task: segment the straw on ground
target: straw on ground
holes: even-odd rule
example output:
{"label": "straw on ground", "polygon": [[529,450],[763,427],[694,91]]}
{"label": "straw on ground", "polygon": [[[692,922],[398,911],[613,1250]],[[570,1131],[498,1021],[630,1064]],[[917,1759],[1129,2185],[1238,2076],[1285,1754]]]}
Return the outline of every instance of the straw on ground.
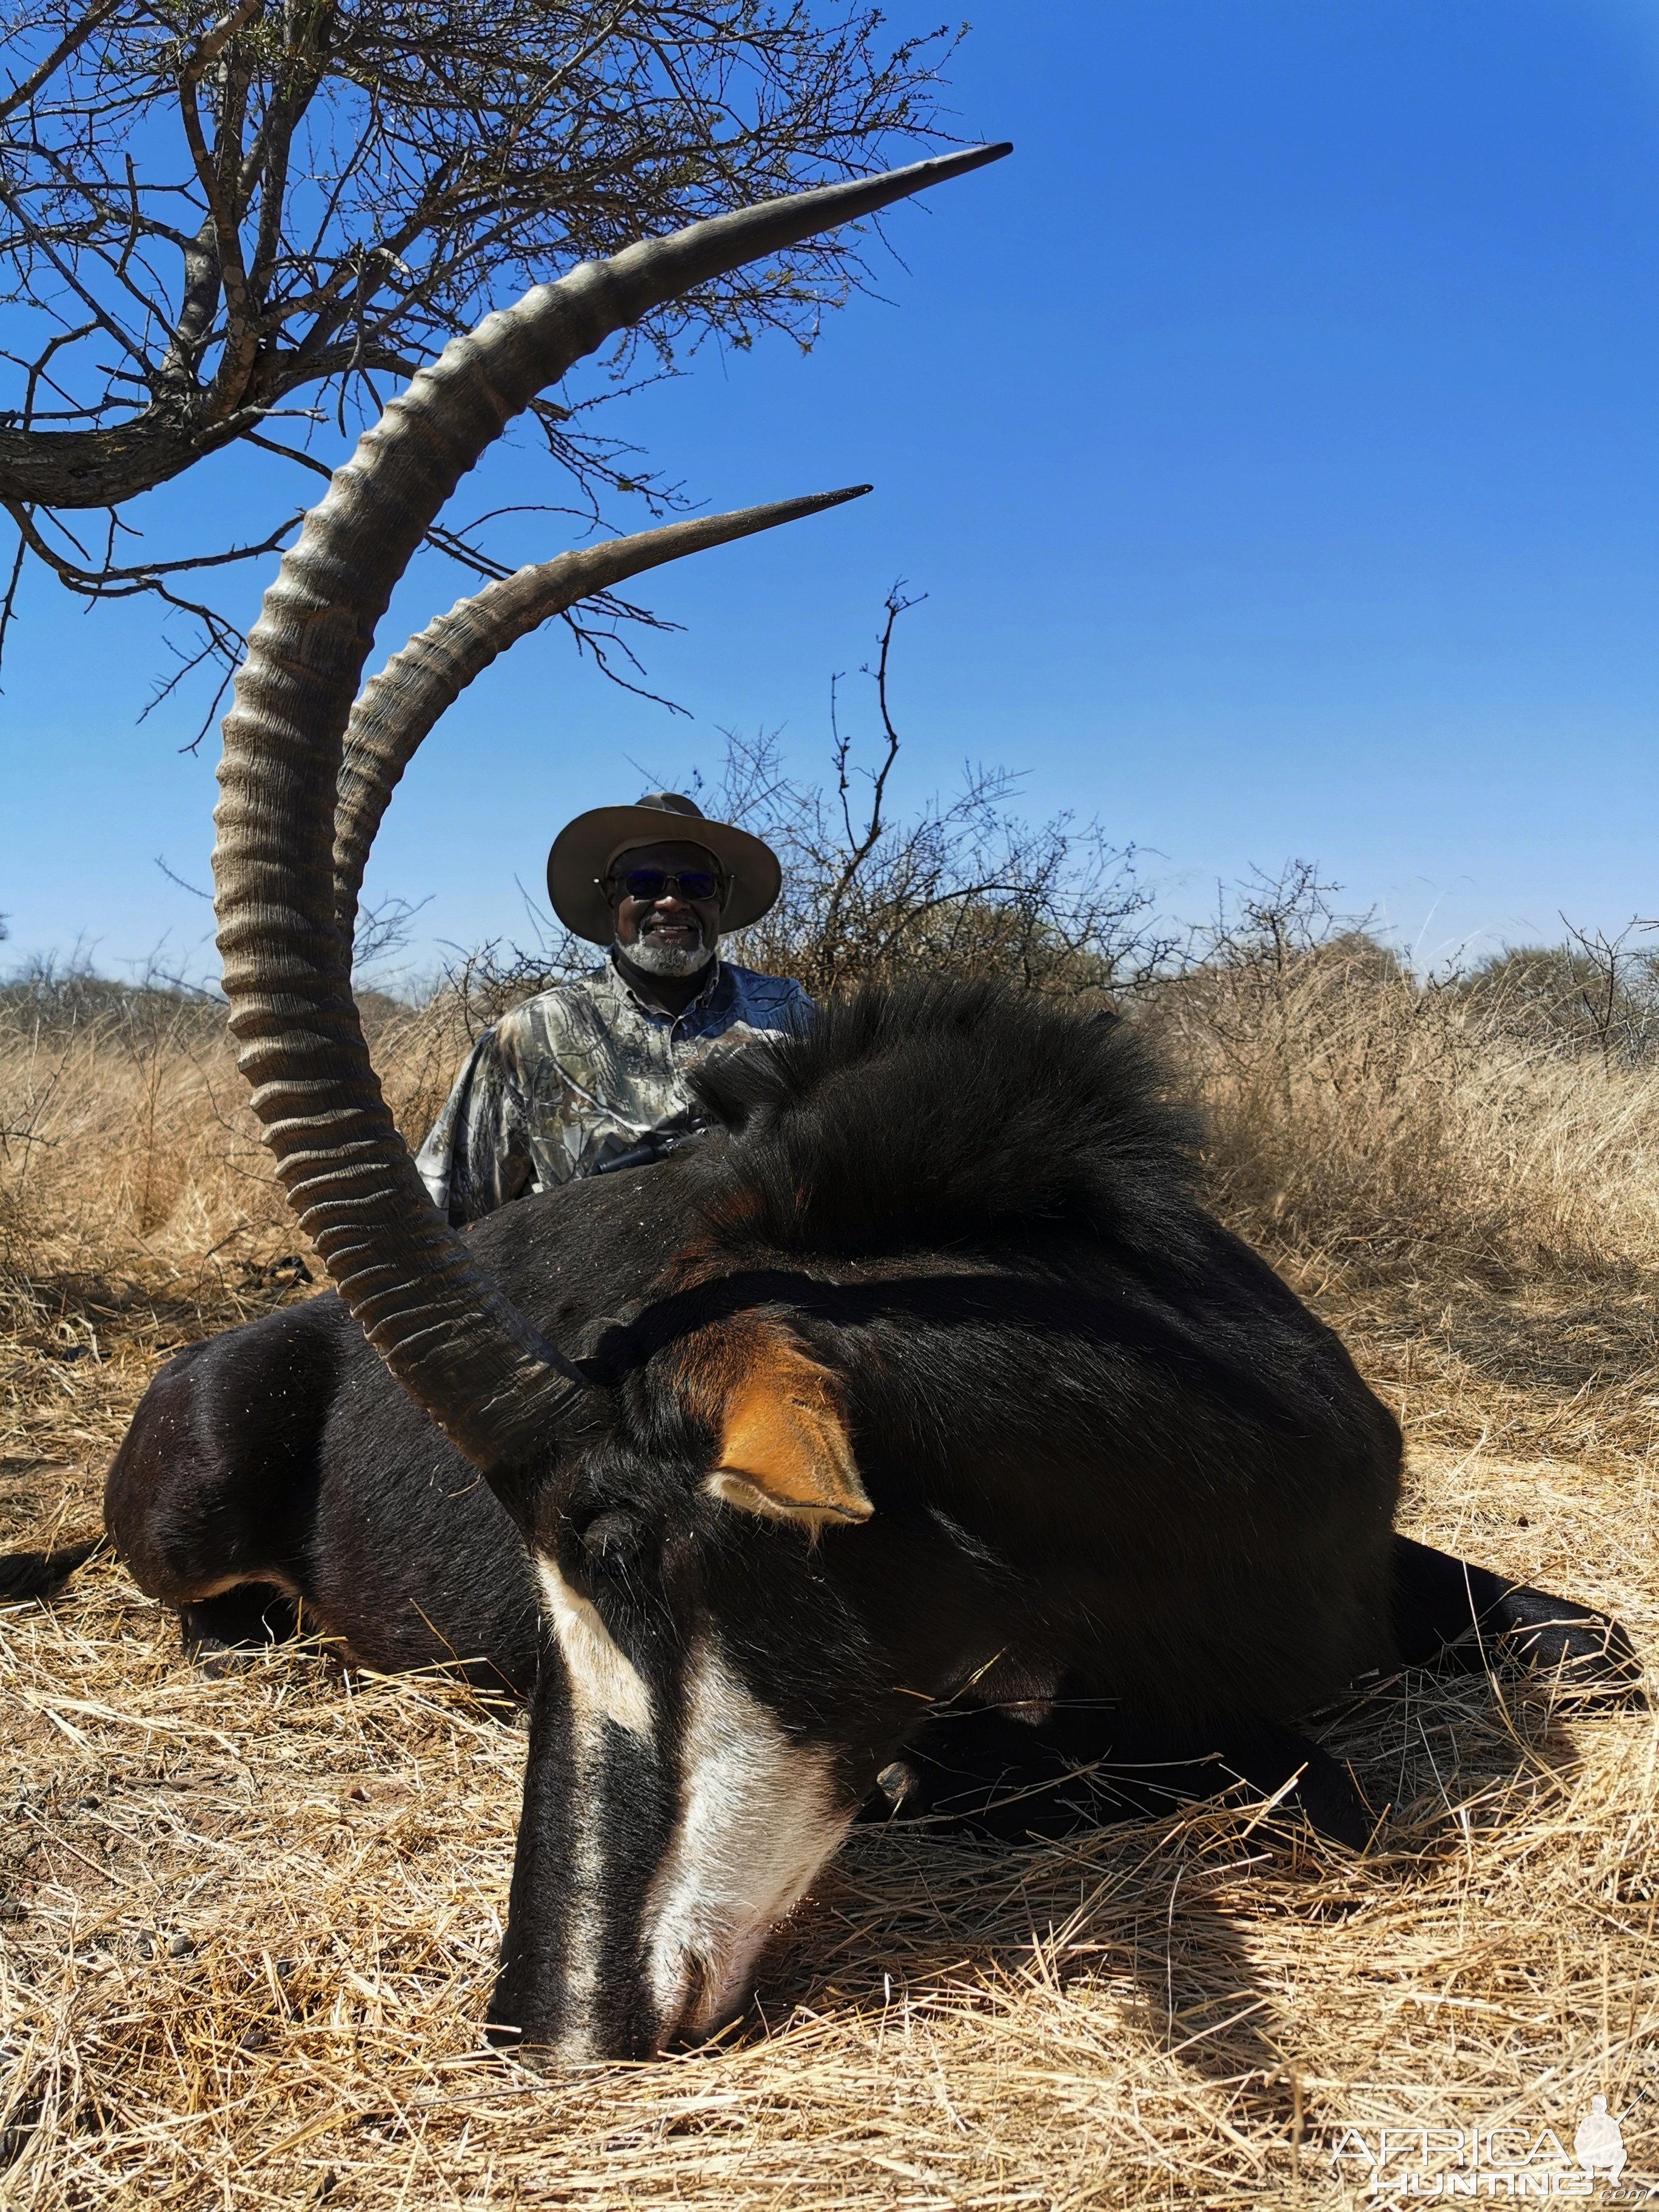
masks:
{"label": "straw on ground", "polygon": [[[481,2051],[480,2025],[506,1899],[523,1738],[512,1722],[444,1680],[345,1680],[325,1655],[289,1650],[216,1677],[185,1664],[168,1618],[103,1560],[54,1602],[0,1614],[0,1700],[8,1750],[0,1890],[0,2204],[1080,2207],[1346,2200],[1365,2175],[1328,2157],[1343,2126],[1553,2126],[1565,2144],[1596,2092],[1624,2118],[1632,2173],[1659,2173],[1658,1741],[1651,1716],[1571,1711],[1538,1685],[1418,1679],[1376,1689],[1320,1723],[1387,1826],[1363,1861],[1227,1808],[1006,1853],[884,1832],[860,1833],[772,1948],[757,2005],[715,2051],[649,2067],[541,2075]],[[1305,967],[1255,1012],[1172,998],[1162,1013],[1212,1111],[1222,1198],[1337,1322],[1408,1430],[1413,1533],[1618,1613],[1648,1653],[1659,1630],[1655,1419],[1653,1079],[1558,1053],[1449,1003],[1426,1013],[1403,983],[1330,964]],[[14,1027],[0,1045],[3,1545],[90,1533],[106,1458],[146,1377],[176,1345],[306,1289],[213,1021],[158,1001],[147,1029]],[[439,1012],[380,1039],[399,1110],[421,1123],[454,1048]]]}

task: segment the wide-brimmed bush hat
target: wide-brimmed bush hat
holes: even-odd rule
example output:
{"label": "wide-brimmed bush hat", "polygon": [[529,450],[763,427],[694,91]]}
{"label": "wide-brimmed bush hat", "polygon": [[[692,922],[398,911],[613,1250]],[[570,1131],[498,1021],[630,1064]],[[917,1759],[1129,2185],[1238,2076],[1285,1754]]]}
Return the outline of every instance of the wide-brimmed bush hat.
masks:
{"label": "wide-brimmed bush hat", "polygon": [[708,819],[692,799],[662,791],[645,794],[635,804],[592,809],[575,817],[559,833],[550,852],[547,868],[548,893],[555,914],[574,935],[608,946],[614,936],[614,915],[604,885],[612,864],[620,854],[638,847],[670,842],[694,842],[714,854],[731,887],[720,923],[723,932],[738,931],[762,917],[775,902],[781,886],[781,866],[763,841],[737,826]]}

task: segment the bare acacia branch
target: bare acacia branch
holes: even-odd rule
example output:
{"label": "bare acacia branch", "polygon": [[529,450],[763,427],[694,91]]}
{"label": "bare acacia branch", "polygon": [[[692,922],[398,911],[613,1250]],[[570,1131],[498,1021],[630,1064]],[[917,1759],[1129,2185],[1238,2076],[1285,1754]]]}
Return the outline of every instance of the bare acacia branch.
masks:
{"label": "bare acacia branch", "polygon": [[210,904],[213,896],[210,890],[191,884],[170,866],[164,855],[157,854],[153,864],[167,880],[192,896]]}
{"label": "bare acacia branch", "polygon": [[100,0],[100,4],[88,10],[73,24],[60,40],[5,98],[0,100],[0,120],[4,120],[19,108],[27,105],[60,68],[115,11],[119,0]]}
{"label": "bare acacia branch", "polygon": [[278,549],[283,540],[303,519],[303,509],[288,517],[261,542],[170,562],[151,562],[120,568],[106,562],[96,570],[66,560],[52,550],[40,535],[29,510],[7,500],[1,502],[15,523],[27,550],[48,566],[70,589],[92,598],[125,597],[155,588],[160,577],[226,565],[262,556]]}
{"label": "bare acacia branch", "polygon": [[[10,349],[0,356],[0,494],[26,550],[69,588],[95,599],[155,589],[156,579],[248,558],[249,546],[187,544],[118,568],[52,553],[77,510],[117,514],[225,447],[244,440],[307,473],[327,472],[369,410],[502,296],[632,240],[804,185],[870,171],[937,130],[933,88],[955,40],[944,32],[890,43],[869,0],[0,0],[0,289]],[[678,497],[588,419],[592,406],[684,364],[706,338],[742,349],[774,330],[810,346],[823,314],[860,283],[874,227],[806,242],[668,305],[617,343],[586,392],[544,395],[535,409],[550,469],[547,505],[600,520],[605,500],[639,495],[659,514]],[[430,542],[482,577],[514,566],[468,532],[441,528]],[[295,441],[270,434],[277,418],[299,415],[307,428]],[[204,635],[234,635],[240,624],[220,608]],[[628,665],[597,629],[578,641]],[[7,635],[16,595],[0,605],[0,642]]]}
{"label": "bare acacia branch", "polygon": [[899,750],[899,738],[891,719],[888,693],[889,663],[894,630],[899,617],[926,598],[903,599],[902,580],[895,584],[884,601],[886,617],[878,643],[878,664],[873,672],[885,743],[884,756],[871,777],[872,793],[869,816],[862,832],[854,831],[850,806],[850,740],[843,738],[837,725],[836,679],[832,679],[830,713],[838,793],[847,845],[845,863],[831,887],[825,918],[825,933],[833,940],[839,933],[843,907],[857,877],[879,843],[885,827],[884,810],[888,780]]}
{"label": "bare acacia branch", "polygon": [[0,605],[0,659],[3,659],[4,647],[15,615],[16,596],[28,549],[20,531],[16,550],[3,599]]}

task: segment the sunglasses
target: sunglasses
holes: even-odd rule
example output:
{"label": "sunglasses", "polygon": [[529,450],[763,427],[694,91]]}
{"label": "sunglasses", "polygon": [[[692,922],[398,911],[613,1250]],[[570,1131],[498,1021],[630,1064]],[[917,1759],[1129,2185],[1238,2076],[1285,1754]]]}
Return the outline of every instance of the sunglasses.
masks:
{"label": "sunglasses", "polygon": [[719,897],[722,889],[722,878],[709,872],[693,869],[674,872],[647,868],[632,871],[623,876],[611,878],[608,886],[610,901],[614,905],[623,895],[643,902],[653,902],[662,898],[672,886],[677,895],[690,902],[702,902]]}

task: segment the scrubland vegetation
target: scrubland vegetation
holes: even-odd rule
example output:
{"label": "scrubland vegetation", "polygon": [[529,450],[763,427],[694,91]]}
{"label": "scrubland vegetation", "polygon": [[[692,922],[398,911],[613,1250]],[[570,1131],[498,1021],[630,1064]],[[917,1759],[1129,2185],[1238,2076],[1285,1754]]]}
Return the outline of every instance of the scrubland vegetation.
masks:
{"label": "scrubland vegetation", "polygon": [[[1572,1711],[1544,1685],[1473,1677],[1381,1686],[1320,1723],[1385,1822],[1363,1861],[1225,1807],[1011,1853],[864,1831],[775,1946],[755,2008],[714,2054],[574,2080],[478,2057],[479,2027],[506,1897],[522,1736],[444,1681],[345,1682],[324,1656],[289,1650],[216,1678],[185,1665],[167,1619],[102,1561],[53,1602],[0,1615],[0,1681],[11,1755],[0,1881],[5,2204],[983,2206],[1351,2201],[1370,2174],[1329,2160],[1344,2126],[1554,2128],[1565,2146],[1595,2091],[1625,2119],[1632,2174],[1659,2174],[1655,1723],[1647,1714]],[[825,989],[909,965],[991,967],[1143,1025],[1204,1111],[1214,1202],[1336,1323],[1407,1431],[1413,1477],[1404,1523],[1431,1541],[1617,1611],[1647,1650],[1659,1625],[1653,1453],[1659,1239],[1659,1062],[1640,941],[1507,957],[1472,975],[1425,980],[1328,911],[1307,874],[1253,887],[1200,940],[1176,946],[1117,862],[1062,826],[1021,832],[989,784],[921,836],[884,832],[842,883],[866,825],[793,808],[793,902],[748,952]],[[213,1004],[42,975],[0,993],[1,1543],[92,1533],[106,1458],[149,1374],[178,1345],[297,1296],[318,1272],[275,1195]],[[405,1133],[422,1133],[472,1028],[563,957],[495,949],[416,1006],[368,1000],[375,1057]]]}

